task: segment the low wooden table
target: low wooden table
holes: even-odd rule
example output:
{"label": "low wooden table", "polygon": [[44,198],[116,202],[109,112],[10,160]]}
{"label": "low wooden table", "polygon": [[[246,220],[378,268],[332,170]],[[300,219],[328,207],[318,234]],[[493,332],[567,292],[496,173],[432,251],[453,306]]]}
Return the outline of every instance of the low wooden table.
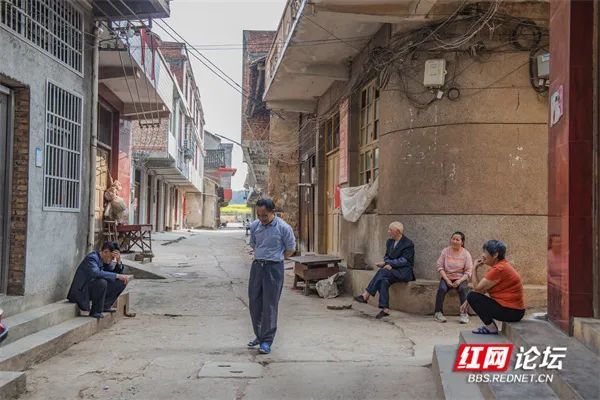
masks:
{"label": "low wooden table", "polygon": [[152,230],[152,224],[137,224],[135,225],[119,225],[117,228],[117,232],[119,233],[121,250],[128,253],[135,245],[142,249],[142,253],[146,253],[147,251],[152,252],[151,234]]}
{"label": "low wooden table", "polygon": [[308,297],[310,288],[309,287],[310,282],[314,282],[331,277],[340,271],[338,264],[343,259],[336,256],[326,255],[309,255],[305,256],[290,257],[289,259],[295,262],[294,271],[294,280],[293,287],[296,288],[299,280],[304,282],[304,294]]}

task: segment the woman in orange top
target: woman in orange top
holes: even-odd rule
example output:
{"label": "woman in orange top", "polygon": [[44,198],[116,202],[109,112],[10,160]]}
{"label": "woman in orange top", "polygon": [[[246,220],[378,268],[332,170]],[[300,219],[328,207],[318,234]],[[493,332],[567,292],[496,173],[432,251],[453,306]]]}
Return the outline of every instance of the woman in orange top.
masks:
{"label": "woman in orange top", "polygon": [[[498,328],[494,320],[506,322],[516,322],[521,320],[525,313],[525,309],[523,293],[523,286],[521,278],[515,269],[505,260],[506,246],[503,242],[496,240],[488,240],[483,246],[482,259],[478,261],[472,276],[474,290],[469,293],[467,300],[461,306],[461,313],[466,313],[469,305],[483,322],[484,326],[472,331],[477,334],[498,334]],[[491,267],[482,279],[478,282],[477,271],[484,264]],[[489,293],[489,297],[484,294]]]}

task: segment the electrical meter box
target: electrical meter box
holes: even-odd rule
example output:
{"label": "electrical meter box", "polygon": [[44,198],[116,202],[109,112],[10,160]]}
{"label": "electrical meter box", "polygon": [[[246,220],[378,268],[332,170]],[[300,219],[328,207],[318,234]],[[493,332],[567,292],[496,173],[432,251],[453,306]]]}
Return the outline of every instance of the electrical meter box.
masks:
{"label": "electrical meter box", "polygon": [[549,69],[550,55],[549,53],[545,53],[537,56],[537,77],[540,78],[548,78],[549,76]]}
{"label": "electrical meter box", "polygon": [[446,59],[432,59],[425,62],[424,82],[424,86],[434,88],[438,88],[443,86],[445,82],[446,68]]}

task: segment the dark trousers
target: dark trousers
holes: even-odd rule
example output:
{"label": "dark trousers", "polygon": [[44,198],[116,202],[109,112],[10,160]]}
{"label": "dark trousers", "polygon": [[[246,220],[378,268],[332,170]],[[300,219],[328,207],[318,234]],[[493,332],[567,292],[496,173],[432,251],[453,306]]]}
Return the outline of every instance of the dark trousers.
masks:
{"label": "dark trousers", "polygon": [[101,278],[93,280],[89,284],[90,299],[92,303],[90,314],[98,312],[99,313],[112,306],[118,297],[123,291],[125,288],[125,284],[119,280],[111,281]]}
{"label": "dark trousers", "polygon": [[389,270],[382,268],[380,268],[372,279],[368,286],[367,286],[366,290],[371,296],[375,296],[376,293],[379,292],[379,308],[389,308],[389,288],[392,284],[404,281],[394,273],[394,270]]}
{"label": "dark trousers", "polygon": [[284,282],[284,266],[283,262],[275,263],[262,263],[258,261],[254,261],[251,268],[248,291],[249,301],[249,308],[254,332],[258,340],[262,343],[272,344],[274,339],[277,328],[278,306]]}
{"label": "dark trousers", "polygon": [[464,281],[457,288],[449,287],[444,279],[441,279],[437,293],[436,298],[435,312],[443,312],[443,305],[445,297],[448,291],[455,289],[458,291],[461,305],[467,300],[467,296],[469,292],[468,282]]}
{"label": "dark trousers", "polygon": [[525,314],[525,310],[522,310],[505,307],[501,305],[496,301],[486,295],[473,291],[468,294],[467,299],[469,304],[485,325],[490,325],[495,320],[506,322],[517,322],[521,320]]}

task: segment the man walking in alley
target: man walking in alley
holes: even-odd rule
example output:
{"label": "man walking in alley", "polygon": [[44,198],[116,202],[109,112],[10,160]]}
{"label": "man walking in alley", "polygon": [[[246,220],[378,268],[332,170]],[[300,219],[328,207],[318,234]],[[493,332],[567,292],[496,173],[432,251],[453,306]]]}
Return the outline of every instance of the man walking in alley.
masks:
{"label": "man walking in alley", "polygon": [[[89,316],[99,319],[104,317],[102,312],[113,312],[117,311],[111,307],[118,297],[123,291],[128,283],[129,279],[129,275],[122,275],[123,267],[120,256],[119,245],[114,242],[105,242],[100,251],[95,251],[87,255],[78,267],[67,297],[70,302],[77,304],[81,311],[89,311]],[[92,305],[90,310],[90,301],[91,299]]]}
{"label": "man walking in alley", "polygon": [[251,348],[258,346],[260,354],[270,354],[277,327],[278,305],[284,282],[284,259],[294,253],[296,245],[293,229],[282,219],[276,216],[274,202],[270,199],[260,199],[256,205],[258,219],[250,225],[250,245],[254,249],[255,259],[252,264],[250,275],[248,292],[249,296],[249,306],[255,338],[247,344]]}

